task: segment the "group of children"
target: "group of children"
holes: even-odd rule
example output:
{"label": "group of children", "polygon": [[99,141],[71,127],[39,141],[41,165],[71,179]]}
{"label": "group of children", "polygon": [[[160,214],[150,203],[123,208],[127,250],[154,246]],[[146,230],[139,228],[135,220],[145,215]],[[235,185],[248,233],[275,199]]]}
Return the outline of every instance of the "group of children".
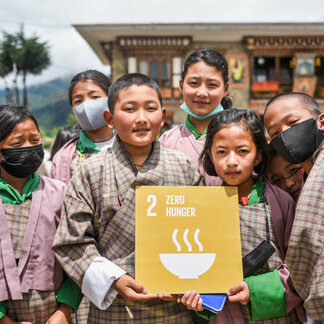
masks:
{"label": "group of children", "polygon": [[[2,225],[0,231],[0,323],[147,323],[197,323],[208,319],[212,323],[300,323],[306,320],[304,306],[311,319],[324,322],[323,236],[323,139],[324,117],[313,97],[299,93],[280,94],[269,101],[264,114],[264,124],[272,141],[269,146],[257,114],[249,110],[232,108],[232,103],[228,96],[229,84],[227,61],[215,50],[199,50],[191,54],[185,61],[180,86],[184,102],[181,107],[187,114],[186,123],[166,132],[157,140],[166,115],[159,88],[150,77],[137,73],[124,75],[111,84],[108,78],[96,71],[85,71],[72,78],[69,94],[71,106],[82,129],[81,134],[67,143],[54,155],[51,178],[38,176],[36,171],[42,160],[43,154],[37,122],[26,108],[8,105],[0,107],[0,185]],[[135,188],[140,185],[157,186],[186,186],[219,185],[238,186],[242,251],[243,257],[265,240],[272,243],[276,250],[257,271],[229,290],[224,308],[217,316],[203,309],[202,300],[197,292],[186,292],[182,297],[165,294],[149,294],[141,284],[135,281]],[[299,195],[297,211],[294,203]]]}

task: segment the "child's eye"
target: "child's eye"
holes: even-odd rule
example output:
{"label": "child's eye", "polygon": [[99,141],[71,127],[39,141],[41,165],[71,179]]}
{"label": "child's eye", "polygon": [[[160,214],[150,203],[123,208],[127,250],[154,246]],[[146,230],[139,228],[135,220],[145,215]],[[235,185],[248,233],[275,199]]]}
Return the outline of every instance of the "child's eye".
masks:
{"label": "child's eye", "polygon": [[295,174],[303,168],[299,167],[296,167],[291,169],[290,170],[289,172],[290,176],[296,175]]}
{"label": "child's eye", "polygon": [[194,81],[191,81],[189,84],[193,86],[199,85],[198,84],[198,82]]}
{"label": "child's eye", "polygon": [[289,123],[290,127],[291,125],[295,125],[298,121],[299,120],[294,120],[290,122]]}
{"label": "child's eye", "polygon": [[148,107],[148,111],[155,111],[158,109],[155,107]]}
{"label": "child's eye", "polygon": [[249,151],[246,149],[241,149],[240,148],[239,153],[244,154],[248,153]]}
{"label": "child's eye", "polygon": [[215,153],[220,154],[225,154],[225,150],[217,150],[217,152]]}
{"label": "child's eye", "polygon": [[132,112],[136,110],[132,107],[126,107],[125,106],[124,111],[128,112]]}
{"label": "child's eye", "polygon": [[275,138],[275,137],[280,133],[277,131],[271,134],[269,134],[271,139]]}

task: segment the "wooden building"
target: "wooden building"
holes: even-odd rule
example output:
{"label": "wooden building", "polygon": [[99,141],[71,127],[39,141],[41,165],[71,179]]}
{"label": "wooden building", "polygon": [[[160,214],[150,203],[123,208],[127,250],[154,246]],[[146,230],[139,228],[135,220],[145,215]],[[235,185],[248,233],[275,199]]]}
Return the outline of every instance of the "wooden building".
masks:
{"label": "wooden building", "polygon": [[182,101],[178,88],[183,62],[187,55],[194,50],[204,48],[216,49],[226,57],[229,62],[231,82],[230,91],[235,107],[251,108],[262,114],[266,101],[273,95],[285,91],[302,91],[313,95],[324,109],[324,23],[179,23],[175,24],[109,24],[73,25],[76,29],[87,42],[97,55],[103,64],[111,64],[111,78],[115,79],[125,73],[138,72],[148,74],[159,84],[169,116],[175,122],[182,122],[183,118],[182,110],[178,109]]}

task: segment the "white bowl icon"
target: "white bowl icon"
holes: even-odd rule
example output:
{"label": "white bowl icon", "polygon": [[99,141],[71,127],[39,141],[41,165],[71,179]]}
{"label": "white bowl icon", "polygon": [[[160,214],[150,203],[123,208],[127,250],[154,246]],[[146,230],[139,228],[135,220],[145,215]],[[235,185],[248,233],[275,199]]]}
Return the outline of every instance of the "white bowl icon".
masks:
{"label": "white bowl icon", "polygon": [[216,253],[160,253],[160,259],[163,265],[168,271],[177,276],[181,279],[197,279],[202,274],[208,271],[213,264],[216,257]]}

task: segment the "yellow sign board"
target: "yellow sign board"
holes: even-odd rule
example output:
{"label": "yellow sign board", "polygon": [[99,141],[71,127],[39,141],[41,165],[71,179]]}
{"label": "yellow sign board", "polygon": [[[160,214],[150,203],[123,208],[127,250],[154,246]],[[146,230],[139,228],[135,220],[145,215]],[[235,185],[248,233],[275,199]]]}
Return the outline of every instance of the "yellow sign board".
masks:
{"label": "yellow sign board", "polygon": [[189,290],[195,290],[201,293],[226,293],[228,289],[243,281],[238,202],[237,187],[173,187],[141,186],[136,188],[136,233],[135,256],[135,279],[146,288],[149,293],[183,293]]}

